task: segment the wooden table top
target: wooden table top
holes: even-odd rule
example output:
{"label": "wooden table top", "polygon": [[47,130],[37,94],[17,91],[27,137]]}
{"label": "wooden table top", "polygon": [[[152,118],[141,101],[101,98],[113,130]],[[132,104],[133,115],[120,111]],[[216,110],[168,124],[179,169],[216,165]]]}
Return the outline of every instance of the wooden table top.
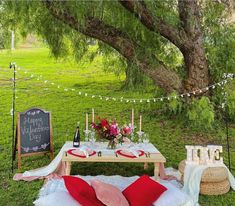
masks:
{"label": "wooden table top", "polygon": [[150,155],[145,154],[141,156],[133,158],[127,157],[124,156],[116,153],[116,150],[109,150],[112,151],[108,153],[108,154],[104,152],[101,152],[101,156],[98,155],[98,152],[92,156],[90,156],[87,158],[78,157],[68,153],[69,152],[64,152],[62,159],[62,161],[73,162],[137,162],[150,163],[154,163],[159,162],[157,163],[162,163],[166,162],[166,160],[164,156],[159,152],[155,153],[150,153]]}

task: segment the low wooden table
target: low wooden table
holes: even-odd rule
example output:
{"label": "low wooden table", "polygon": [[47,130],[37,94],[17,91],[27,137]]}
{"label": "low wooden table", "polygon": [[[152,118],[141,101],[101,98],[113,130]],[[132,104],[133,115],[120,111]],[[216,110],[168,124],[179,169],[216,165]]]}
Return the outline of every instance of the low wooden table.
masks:
{"label": "low wooden table", "polygon": [[150,153],[150,157],[146,157],[146,155],[141,156],[137,158],[131,158],[119,155],[116,155],[114,149],[113,153],[107,154],[105,154],[105,153],[100,156],[98,156],[98,151],[95,155],[88,157],[90,158],[83,158],[77,157],[66,152],[65,151],[62,158],[62,162],[66,163],[65,164],[65,175],[70,175],[71,168],[71,164],[74,162],[117,162],[136,163],[153,163],[154,165],[154,175],[155,179],[159,179],[159,169],[160,163],[162,163],[166,162],[166,160],[164,156],[159,152],[160,153]]}

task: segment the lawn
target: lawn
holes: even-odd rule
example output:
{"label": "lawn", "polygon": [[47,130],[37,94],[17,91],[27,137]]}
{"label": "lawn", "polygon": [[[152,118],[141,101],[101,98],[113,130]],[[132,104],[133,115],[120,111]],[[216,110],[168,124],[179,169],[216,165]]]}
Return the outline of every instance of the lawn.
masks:
{"label": "lawn", "polygon": [[[73,135],[77,122],[81,121],[81,131],[84,131],[85,117],[85,113],[91,113],[91,108],[95,108],[96,114],[102,117],[106,117],[110,119],[115,118],[122,124],[130,122],[131,114],[131,109],[135,108],[135,122],[138,123],[138,114],[143,113],[143,130],[150,135],[151,141],[161,152],[165,156],[167,160],[166,166],[171,166],[177,168],[178,163],[185,158],[185,144],[198,144],[219,143],[225,144],[225,133],[223,127],[215,128],[208,132],[203,132],[195,131],[185,125],[177,118],[173,116],[165,116],[162,111],[165,103],[156,103],[156,105],[141,103],[136,104],[111,100],[109,99],[91,98],[89,95],[102,95],[116,98],[121,97],[141,99],[151,97],[153,90],[150,88],[144,91],[126,91],[122,89],[124,78],[122,74],[119,78],[111,73],[107,73],[103,71],[102,56],[97,57],[92,63],[85,59],[81,62],[76,64],[70,60],[63,60],[57,61],[51,57],[48,49],[44,48],[34,49],[16,50],[12,52],[6,51],[0,51],[0,167],[0,173],[1,177],[0,184],[0,205],[21,206],[33,205],[33,201],[37,198],[38,193],[43,184],[42,180],[30,182],[16,182],[12,180],[11,162],[12,117],[10,113],[12,102],[12,83],[13,71],[8,68],[9,62],[15,61],[20,68],[16,73],[17,77],[16,108],[17,112],[21,112],[33,107],[39,107],[52,112],[53,139],[55,154],[57,154],[64,142],[73,139]],[[103,174],[107,175],[118,174],[125,176],[139,175],[145,173],[153,176],[153,168],[151,165],[147,171],[143,171],[143,165],[139,164],[84,164],[76,165],[72,168],[72,174],[93,175]],[[200,201],[201,205],[215,206],[228,205],[235,205],[235,192],[231,190],[228,194],[221,196],[200,196]],[[17,161],[14,162],[14,173],[36,168],[46,165],[51,161],[47,156],[23,158],[23,165],[21,170],[17,170]],[[231,127],[230,134],[234,138],[235,129]],[[233,152],[232,157],[233,168],[235,166],[235,155]],[[78,92],[87,93],[88,96],[82,95]],[[225,163],[228,157],[224,154]]]}

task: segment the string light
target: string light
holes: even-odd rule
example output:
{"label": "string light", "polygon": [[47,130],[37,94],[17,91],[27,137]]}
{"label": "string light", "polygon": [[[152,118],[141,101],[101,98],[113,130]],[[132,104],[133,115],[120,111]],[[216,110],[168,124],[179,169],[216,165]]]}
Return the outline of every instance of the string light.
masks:
{"label": "string light", "polygon": [[[176,95],[173,97],[169,97],[169,96],[158,98],[138,99],[130,99],[121,97],[119,98],[103,96],[95,94],[82,93],[81,91],[78,91],[79,96],[80,95],[84,95],[85,97],[98,98],[101,100],[103,100],[103,99],[107,101],[110,100],[116,101],[118,99],[121,101],[119,102],[123,102],[123,100],[128,103],[129,102],[131,102],[136,103],[137,101],[141,103],[145,102],[149,103],[153,102],[162,101],[165,99],[169,100],[172,98],[178,99],[177,98],[177,97],[181,97],[188,96],[189,97],[193,95],[196,95],[197,92],[200,93],[204,92],[202,91],[207,91],[210,89],[215,89],[217,85],[218,86],[222,87],[222,90],[225,84],[228,83],[228,80],[232,80],[234,78],[234,74],[232,73],[224,73],[223,76],[224,80],[223,80],[212,85],[210,85],[204,88],[200,88],[200,89],[185,93],[177,95]],[[29,72],[25,69],[23,69],[19,67],[15,68],[19,71],[20,70],[26,74],[28,73],[32,74],[29,76],[32,77],[36,76],[37,80],[38,80],[42,79],[42,75],[36,75]],[[47,80],[44,80],[45,85],[47,83],[54,85],[59,89],[61,88],[61,86]],[[76,90],[73,88],[72,89],[64,88],[64,91],[68,92],[69,90],[74,91]],[[48,88],[44,88],[44,90],[48,90]]]}

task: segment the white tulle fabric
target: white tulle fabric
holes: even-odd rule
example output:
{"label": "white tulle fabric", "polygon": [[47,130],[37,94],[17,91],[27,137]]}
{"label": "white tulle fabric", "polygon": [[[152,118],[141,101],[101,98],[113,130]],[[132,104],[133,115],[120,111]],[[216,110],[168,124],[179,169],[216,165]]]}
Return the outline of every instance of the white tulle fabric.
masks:
{"label": "white tulle fabric", "polygon": [[[79,203],[72,199],[71,198],[66,189],[63,179],[51,179],[42,187],[39,194],[39,198],[34,202],[35,206],[50,206],[46,202],[50,202],[51,205],[55,205],[60,206],[60,202],[60,198],[64,198],[61,201],[64,204],[79,206]],[[169,189],[164,193],[163,193],[157,201],[152,204],[155,206],[193,206],[193,203],[190,197],[185,193],[181,191],[181,185],[177,181],[173,181],[169,182],[160,180],[162,181],[159,182]],[[121,190],[123,190],[132,183],[139,178],[138,176],[126,177],[121,176],[117,175],[113,176],[106,176],[101,175],[97,176],[77,176],[83,179],[90,184],[90,179],[97,179],[101,181],[106,183],[111,184],[117,187]],[[167,169],[168,173],[171,170]],[[54,202],[52,201],[54,197]],[[65,203],[67,198],[67,203]]]}

